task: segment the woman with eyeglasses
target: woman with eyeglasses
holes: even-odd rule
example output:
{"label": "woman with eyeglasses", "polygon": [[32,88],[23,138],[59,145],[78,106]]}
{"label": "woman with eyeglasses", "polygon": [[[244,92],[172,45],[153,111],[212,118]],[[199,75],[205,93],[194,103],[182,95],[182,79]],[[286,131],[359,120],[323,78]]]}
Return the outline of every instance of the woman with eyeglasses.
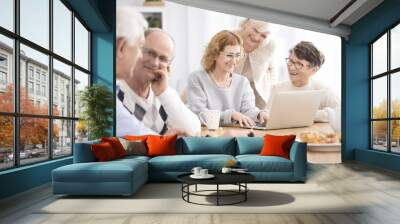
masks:
{"label": "woman with eyeglasses", "polygon": [[271,26],[269,23],[252,19],[245,19],[240,25],[239,30],[235,31],[243,40],[243,47],[244,49],[243,56],[236,67],[234,71],[248,78],[255,95],[256,102],[256,106],[262,109],[266,108],[266,103],[268,99],[271,86],[277,82],[277,75],[273,60],[275,49],[275,43],[271,35]]}
{"label": "woman with eyeglasses", "polygon": [[206,48],[205,52],[202,59],[202,65],[204,70],[194,72],[190,75],[187,88],[188,100],[188,106],[193,112],[197,114],[207,110],[218,110],[221,112],[220,123],[225,124],[237,123],[242,126],[254,126],[256,122],[265,123],[267,114],[266,112],[256,107],[254,93],[247,78],[234,72],[238,62],[242,54],[242,39],[236,34],[230,31],[224,30],[214,35]]}
{"label": "woman with eyeglasses", "polygon": [[320,68],[323,64],[325,60],[323,53],[318,50],[311,42],[302,41],[289,51],[289,56],[286,60],[289,77],[289,80],[274,85],[271,89],[270,98],[267,105],[267,110],[270,110],[273,97],[279,92],[313,90],[323,90],[323,96],[317,112],[313,121],[320,122],[334,122],[340,107],[340,103],[338,98],[331,89],[312,79],[313,75],[317,73]]}

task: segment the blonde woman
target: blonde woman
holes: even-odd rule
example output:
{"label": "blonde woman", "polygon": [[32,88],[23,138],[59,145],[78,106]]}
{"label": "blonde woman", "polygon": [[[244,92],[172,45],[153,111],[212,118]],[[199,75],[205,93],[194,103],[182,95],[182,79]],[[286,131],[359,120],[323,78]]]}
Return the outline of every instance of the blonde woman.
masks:
{"label": "blonde woman", "polygon": [[202,65],[205,70],[196,71],[190,75],[187,89],[188,97],[188,106],[194,113],[198,114],[203,111],[212,109],[221,111],[221,124],[230,124],[236,122],[243,126],[254,126],[256,122],[264,123],[267,118],[267,113],[255,106],[255,99],[253,91],[247,78],[234,72],[238,62],[242,54],[242,39],[238,35],[231,31],[223,30],[216,34],[209,43],[202,58]]}
{"label": "blonde woman", "polygon": [[243,40],[243,45],[244,51],[243,56],[236,67],[235,72],[243,75],[248,78],[255,95],[256,101],[256,106],[262,109],[265,109],[269,96],[271,86],[277,82],[277,77],[273,61],[273,56],[275,49],[275,43],[271,37],[271,25],[266,22],[250,19],[245,19],[240,25],[239,30],[235,31]]}

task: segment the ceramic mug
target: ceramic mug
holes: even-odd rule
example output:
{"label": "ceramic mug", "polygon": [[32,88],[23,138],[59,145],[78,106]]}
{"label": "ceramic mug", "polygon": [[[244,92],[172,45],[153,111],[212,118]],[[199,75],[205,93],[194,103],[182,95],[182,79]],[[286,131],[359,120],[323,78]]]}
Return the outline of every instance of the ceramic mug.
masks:
{"label": "ceramic mug", "polygon": [[207,129],[212,130],[216,130],[219,128],[220,118],[220,113],[222,113],[218,110],[207,110],[199,113],[199,118],[201,122],[207,126]]}
{"label": "ceramic mug", "polygon": [[221,172],[224,173],[229,173],[233,170],[231,168],[227,167],[222,167],[222,168]]}
{"label": "ceramic mug", "polygon": [[201,169],[200,172],[200,176],[207,176],[208,174],[208,169]]}
{"label": "ceramic mug", "polygon": [[202,175],[200,173],[202,169],[202,167],[195,167],[193,168],[192,168],[191,172],[195,175],[197,176]]}

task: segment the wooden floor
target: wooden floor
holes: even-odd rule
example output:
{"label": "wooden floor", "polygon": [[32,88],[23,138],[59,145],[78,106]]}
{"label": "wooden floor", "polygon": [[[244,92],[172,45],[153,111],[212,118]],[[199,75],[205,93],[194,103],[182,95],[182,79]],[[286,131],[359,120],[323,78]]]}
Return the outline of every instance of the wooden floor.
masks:
{"label": "wooden floor", "polygon": [[346,164],[320,165],[309,165],[308,182],[319,184],[347,201],[363,202],[367,205],[363,208],[361,213],[351,214],[247,214],[144,214],[36,214],[32,212],[38,208],[54,200],[49,185],[40,187],[31,191],[0,202],[0,223],[27,223],[31,224],[70,223],[84,223],[126,224],[130,223],[145,224],[165,224],[169,223],[174,224],[208,224],[215,224],[224,223],[231,224],[244,223],[248,224],[257,223],[302,223],[306,224],[321,223],[363,223],[396,224],[400,223],[400,174],[394,173],[357,163],[344,163]]}

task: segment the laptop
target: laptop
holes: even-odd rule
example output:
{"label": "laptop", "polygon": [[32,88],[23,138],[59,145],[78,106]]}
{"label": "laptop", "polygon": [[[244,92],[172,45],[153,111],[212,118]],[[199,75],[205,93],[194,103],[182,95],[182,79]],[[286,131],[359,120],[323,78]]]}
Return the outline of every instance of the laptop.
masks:
{"label": "laptop", "polygon": [[[265,130],[280,129],[289,128],[304,127],[313,125],[315,116],[320,104],[323,95],[323,91],[319,90],[307,90],[303,91],[299,91],[281,92],[276,94],[272,100],[271,108],[269,112],[269,118],[267,122],[266,126],[258,123],[253,129]],[[250,127],[244,127],[247,128],[252,128]]]}

